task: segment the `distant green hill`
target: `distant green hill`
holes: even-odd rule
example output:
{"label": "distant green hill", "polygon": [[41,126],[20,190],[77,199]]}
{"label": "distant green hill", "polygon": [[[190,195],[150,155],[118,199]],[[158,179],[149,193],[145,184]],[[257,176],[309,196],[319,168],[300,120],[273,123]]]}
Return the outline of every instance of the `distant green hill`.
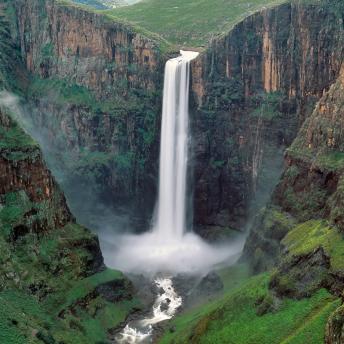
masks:
{"label": "distant green hill", "polygon": [[134,5],[108,10],[105,12],[114,18],[124,19],[155,33],[159,34],[172,43],[186,47],[192,48],[205,46],[213,36],[227,31],[242,18],[260,9],[287,1],[285,0],[168,0],[144,0]]}
{"label": "distant green hill", "polygon": [[100,2],[96,0],[74,0],[72,1],[78,4],[87,5],[93,7],[97,9],[104,9],[102,10],[109,8]]}

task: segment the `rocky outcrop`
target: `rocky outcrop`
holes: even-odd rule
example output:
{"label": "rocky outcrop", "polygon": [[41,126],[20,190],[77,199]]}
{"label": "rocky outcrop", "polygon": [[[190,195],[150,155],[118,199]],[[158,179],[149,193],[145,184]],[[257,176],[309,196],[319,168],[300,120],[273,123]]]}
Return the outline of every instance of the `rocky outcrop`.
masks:
{"label": "rocky outcrop", "polygon": [[[3,338],[7,341],[12,341],[11,333],[24,342],[41,340],[45,342],[54,343],[61,340],[66,343],[97,341],[108,336],[108,331],[119,324],[132,309],[127,303],[135,304],[132,285],[122,274],[105,268],[97,237],[85,228],[76,224],[69,210],[64,196],[44,162],[38,144],[27,135],[7,113],[7,109],[0,107],[0,249],[2,253],[0,259],[0,293],[3,307],[0,307],[0,317],[5,318],[10,317],[11,321],[3,325]],[[95,325],[99,332],[96,339],[87,333],[87,323],[90,319],[103,325]],[[121,312],[122,316],[118,316],[117,306],[122,303],[126,305]],[[23,305],[36,305],[23,311]],[[106,322],[107,316],[112,319],[111,323]],[[68,336],[73,332],[73,340]],[[106,316],[102,319],[103,311]]]}
{"label": "rocky outcrop", "polygon": [[344,166],[344,138],[342,134],[344,129],[343,112],[344,100],[343,96],[344,84],[344,68],[342,66],[338,79],[324,95],[316,106],[312,115],[306,121],[286,155],[286,163],[287,167],[274,195],[274,201],[279,204],[297,218],[304,220],[318,217],[327,218],[336,226],[343,229],[343,215],[341,210],[342,198],[342,177]]}
{"label": "rocky outcrop", "polygon": [[[32,139],[22,132],[18,125],[11,120],[0,107],[0,122],[1,130],[0,135],[2,143],[0,150],[0,196],[5,197],[9,194],[24,192],[27,198],[27,209],[24,215],[25,223],[17,223],[12,228],[12,235],[17,239],[20,234],[27,234],[27,232],[33,231],[37,233],[63,227],[68,223],[74,220],[66,203],[65,197],[60,190],[50,172],[46,167],[40,150],[38,146]],[[40,209],[43,205],[44,209]]]}
{"label": "rocky outcrop", "polygon": [[326,328],[325,344],[339,344],[343,343],[344,339],[344,306],[341,306],[331,315],[328,321]]}
{"label": "rocky outcrop", "polygon": [[326,285],[326,279],[328,270],[330,266],[330,259],[324,252],[322,248],[319,248],[307,255],[301,255],[289,258],[281,262],[276,273],[271,277],[270,286],[280,297],[301,298],[311,296],[317,290]]}
{"label": "rocky outcrop", "polygon": [[[330,225],[329,235],[336,235],[337,231],[343,232],[343,187],[342,189],[344,167],[343,138],[341,134],[343,130],[343,95],[344,79],[342,66],[337,79],[316,105],[312,115],[308,117],[298,133],[293,143],[286,153],[285,160],[285,168],[282,177],[273,194],[271,203],[285,214],[284,221],[289,217],[295,223],[302,223],[309,220],[318,219],[325,219]],[[310,271],[314,265],[310,256],[306,255],[307,259],[299,254],[294,257],[288,257],[288,251],[281,255],[281,240],[293,226],[291,226],[277,242],[275,238],[275,232],[270,231],[269,222],[260,221],[254,224],[244,250],[244,256],[252,262],[253,266],[270,267],[278,262],[277,257],[281,259],[301,259]],[[332,273],[327,269],[326,273],[317,273],[317,277],[309,278],[308,282],[311,286],[317,278],[322,275],[321,280],[332,281],[322,284],[336,293],[341,290],[342,280],[341,268]],[[281,270],[280,274],[290,282],[290,272]],[[271,218],[271,211],[264,211],[263,219]],[[318,247],[325,247],[325,243],[319,242]],[[278,249],[271,250],[272,245]],[[330,254],[335,255],[335,250]],[[302,228],[298,231],[302,233]]]}

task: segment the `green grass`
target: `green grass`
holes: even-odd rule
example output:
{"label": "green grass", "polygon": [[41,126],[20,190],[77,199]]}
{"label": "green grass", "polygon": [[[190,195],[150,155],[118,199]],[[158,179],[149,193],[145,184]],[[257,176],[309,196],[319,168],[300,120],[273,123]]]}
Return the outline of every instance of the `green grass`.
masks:
{"label": "green grass", "polygon": [[136,25],[154,33],[158,34],[171,43],[188,48],[194,47],[194,48],[206,46],[211,38],[217,35],[228,32],[233,26],[245,17],[264,7],[276,5],[285,2],[284,0],[252,0],[248,1],[238,0],[172,0],[145,0],[134,5],[110,10],[104,12],[114,19],[126,20]]}
{"label": "green grass", "polygon": [[62,106],[68,104],[89,108],[94,113],[99,111],[110,112],[114,106],[108,102],[101,102],[97,101],[93,93],[85,87],[77,85],[73,83],[69,83],[66,81],[52,78],[48,79],[44,79],[37,77],[33,77],[31,81],[28,93],[28,97],[35,97],[39,98],[44,97],[50,97],[55,104]]}
{"label": "green grass", "polygon": [[18,124],[11,120],[9,126],[4,126],[0,125],[0,151],[7,150],[23,150],[21,151],[36,149],[38,148],[38,144],[28,135],[22,130]]}
{"label": "green grass", "polygon": [[325,252],[330,258],[332,271],[344,271],[344,235],[335,228],[328,225],[327,221],[315,220],[311,220],[297,226],[287,234],[287,236],[283,239],[282,244],[287,247],[290,255],[302,255],[310,253],[319,247],[323,248]]}
{"label": "green grass", "polygon": [[117,271],[109,269],[106,270],[97,274],[93,275],[89,277],[76,282],[70,290],[64,295],[65,299],[65,303],[60,305],[60,310],[61,310],[71,305],[78,300],[83,298],[95,289],[98,285],[112,281],[124,277],[121,273]]}
{"label": "green grass", "polygon": [[43,325],[44,319],[48,322],[49,321],[39,305],[36,299],[19,291],[9,290],[0,292],[0,343],[17,344],[43,343],[33,336],[34,331]]}
{"label": "green grass", "polygon": [[321,166],[328,170],[333,171],[344,168],[344,152],[336,151],[332,151],[321,154],[319,154],[316,158],[316,164]]}
{"label": "green grass", "polygon": [[68,314],[62,318],[58,318],[55,313],[47,310],[43,303],[38,302],[35,297],[19,290],[11,290],[0,291],[0,343],[12,344],[43,343],[36,338],[39,331],[46,338],[55,338],[53,343],[62,342],[67,344],[102,343],[107,342],[107,330],[114,327],[124,321],[130,310],[138,304],[136,300],[120,302],[115,304],[105,301],[101,298],[91,299],[86,309],[79,307],[75,307],[73,315]]}
{"label": "green grass", "polygon": [[[0,343],[12,344],[31,343],[39,343],[38,338],[43,338],[45,343],[82,344],[86,343],[95,344],[107,341],[108,330],[121,324],[133,309],[140,307],[138,300],[130,295],[131,286],[122,273],[109,269],[96,273],[92,272],[95,265],[93,253],[98,242],[93,234],[83,227],[73,223],[68,224],[62,228],[55,228],[49,223],[60,205],[53,202],[49,206],[43,202],[34,204],[23,190],[3,195],[0,200],[0,305]],[[110,302],[97,291],[97,287],[109,282],[115,283],[118,302]],[[29,233],[24,233],[13,242],[11,234],[13,227],[19,225],[27,226]],[[45,222],[45,231],[38,235],[32,232],[30,224],[35,223],[38,218]]]}
{"label": "green grass", "polygon": [[273,344],[290,343],[297,344],[301,343],[316,344],[323,342],[327,318],[340,304],[340,300],[332,296],[325,290],[321,290],[309,298],[298,300],[282,299],[276,310],[260,316],[257,315],[257,301],[269,295],[268,286],[269,274],[264,274],[259,276],[251,278],[243,284],[232,290],[220,301],[199,309],[184,313],[176,318],[173,322],[175,328],[174,332],[167,331],[161,340],[161,344],[179,343],[216,344]]}
{"label": "green grass", "polygon": [[[14,252],[6,240],[0,234],[0,249],[2,253],[0,260],[0,286],[7,288],[0,293],[0,343],[18,344],[25,343],[37,343],[36,333],[40,332],[42,336],[54,338],[56,342],[62,342],[66,344],[100,343],[107,341],[107,331],[123,322],[133,309],[140,307],[138,299],[127,297],[127,290],[126,279],[120,272],[108,269],[85,278],[80,275],[85,273],[85,263],[88,253],[84,246],[88,246],[95,237],[83,227],[74,224],[70,224],[63,228],[41,236],[39,240],[34,234],[29,234],[18,243]],[[123,296],[122,300],[114,303],[95,293],[96,288],[105,283],[114,281],[120,283],[116,288],[116,293]],[[43,292],[27,292],[30,286],[38,286]],[[47,296],[43,290],[48,290]],[[121,286],[124,280],[123,289]]]}
{"label": "green grass", "polygon": [[220,277],[222,281],[224,286],[224,290],[228,291],[233,289],[239,286],[242,282],[246,280],[250,274],[250,268],[248,265],[244,264],[236,264],[236,265],[226,268],[222,269],[218,271],[217,272]]}

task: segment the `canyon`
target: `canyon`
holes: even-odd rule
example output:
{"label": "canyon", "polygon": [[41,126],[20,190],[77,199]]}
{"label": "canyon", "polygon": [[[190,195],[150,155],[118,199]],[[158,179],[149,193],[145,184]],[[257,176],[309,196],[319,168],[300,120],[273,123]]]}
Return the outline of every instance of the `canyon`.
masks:
{"label": "canyon", "polygon": [[[30,316],[29,325],[22,325],[18,331],[26,338],[51,337],[69,343],[71,332],[77,334],[79,342],[105,340],[114,328],[122,326],[126,317],[140,308],[132,283],[120,273],[105,267],[98,238],[74,220],[99,233],[114,213],[126,219],[123,227],[142,233],[149,228],[158,192],[158,184],[162,91],[165,62],[178,54],[178,49],[160,36],[86,8],[51,0],[1,1],[2,53],[0,57],[0,86],[16,95],[15,107],[9,107],[0,99],[1,153],[0,166],[1,224],[3,229],[0,244],[11,258],[3,259],[0,295],[13,305],[13,296],[5,291],[15,289],[42,302],[42,310]],[[253,304],[260,316],[278,314],[278,304],[287,300],[309,300],[325,290],[329,293],[322,309],[331,310],[321,324],[326,344],[341,343],[344,318],[340,299],[343,288],[342,244],[343,216],[343,122],[342,118],[344,77],[343,66],[343,5],[337,0],[333,5],[324,0],[319,3],[294,1],[258,11],[235,24],[231,30],[211,40],[191,63],[190,88],[190,125],[191,138],[188,178],[192,190],[187,201],[192,213],[186,220],[198,235],[210,242],[232,241],[244,232],[248,236],[240,262],[246,262],[254,274],[269,273],[268,277],[259,277],[268,288],[267,294]],[[162,336],[161,342],[199,343],[221,316],[217,309],[194,322],[190,333],[177,328]],[[44,324],[44,315],[54,303],[60,303],[55,325]],[[61,295],[63,283],[67,283],[69,292],[65,300]],[[87,328],[90,321],[97,330],[93,336]],[[33,250],[26,263],[22,251]],[[44,281],[38,276],[41,268],[44,272]],[[54,257],[53,267],[48,264],[49,257]],[[35,138],[41,147],[27,135]],[[31,336],[32,329],[39,329]]]}

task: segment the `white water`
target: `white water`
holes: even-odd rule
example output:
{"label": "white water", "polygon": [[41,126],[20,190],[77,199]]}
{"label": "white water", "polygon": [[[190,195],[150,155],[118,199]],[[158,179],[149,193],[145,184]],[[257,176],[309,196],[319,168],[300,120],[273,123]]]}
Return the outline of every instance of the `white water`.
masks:
{"label": "white water", "polygon": [[219,263],[233,264],[242,249],[244,241],[240,240],[229,245],[216,246],[207,244],[199,237],[186,229],[186,189],[188,154],[189,132],[188,114],[189,100],[189,83],[190,63],[199,53],[182,51],[180,56],[166,62],[165,73],[161,135],[159,190],[156,214],[151,232],[140,235],[123,235],[115,238],[112,233],[102,235],[101,240],[103,254],[107,265],[127,272],[149,274],[153,276],[158,272],[172,273],[206,273]]}
{"label": "white water", "polygon": [[148,342],[153,331],[152,325],[156,324],[165,320],[171,319],[182,304],[182,299],[175,291],[173,287],[172,280],[169,278],[159,278],[154,281],[155,285],[163,292],[158,294],[152,309],[152,316],[139,321],[128,324],[116,338],[116,341],[121,344],[132,344]]}
{"label": "white water", "polygon": [[157,209],[157,217],[154,230],[160,237],[177,239],[181,238],[185,230],[185,226],[186,206],[185,208],[188,151],[189,85],[190,61],[197,57],[198,53],[181,51],[181,56],[170,60],[166,63],[165,72],[161,135],[159,190],[159,195]]}

